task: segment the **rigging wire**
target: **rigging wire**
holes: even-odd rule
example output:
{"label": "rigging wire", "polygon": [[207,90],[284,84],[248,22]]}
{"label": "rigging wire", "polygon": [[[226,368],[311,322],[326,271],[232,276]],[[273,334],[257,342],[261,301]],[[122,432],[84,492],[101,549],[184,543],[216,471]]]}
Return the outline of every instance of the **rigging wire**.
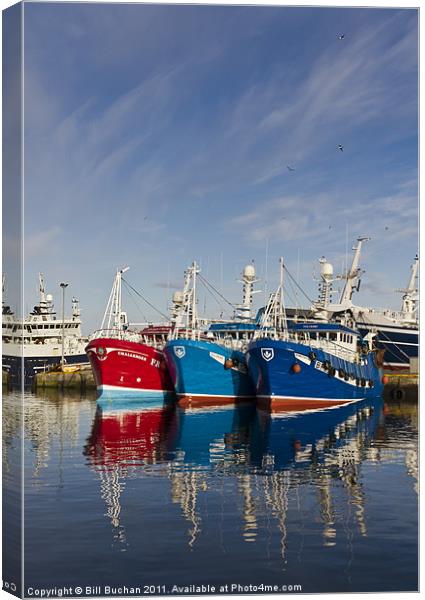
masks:
{"label": "rigging wire", "polygon": [[200,274],[198,274],[198,277],[202,283],[206,286],[207,286],[221,298],[226,303],[234,310],[236,309],[235,305],[225,298],[213,285]]}
{"label": "rigging wire", "polygon": [[302,288],[291,274],[285,264],[285,271],[290,279],[292,281],[296,288],[298,288],[300,291],[304,296],[310,303],[313,303],[313,301],[306,293]]}
{"label": "rigging wire", "polygon": [[135,299],[132,294],[129,294],[129,296],[132,301],[140,313],[144,320],[144,321],[149,322],[149,320],[146,315],[143,311],[142,309]]}
{"label": "rigging wire", "polygon": [[168,321],[169,319],[168,315],[167,315],[161,311],[151,303],[139,292],[128,282],[123,278],[122,279],[122,280],[128,288],[129,288],[147,304],[155,311],[163,317]]}

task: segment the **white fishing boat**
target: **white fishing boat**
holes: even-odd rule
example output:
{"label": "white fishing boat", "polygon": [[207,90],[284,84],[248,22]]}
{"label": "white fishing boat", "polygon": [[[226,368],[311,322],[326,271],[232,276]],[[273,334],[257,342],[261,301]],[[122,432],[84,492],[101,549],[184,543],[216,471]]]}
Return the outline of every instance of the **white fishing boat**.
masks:
{"label": "white fishing boat", "polygon": [[2,369],[9,373],[9,380],[11,385],[31,384],[33,377],[37,372],[46,370],[54,365],[60,365],[63,359],[64,364],[87,364],[88,360],[85,350],[87,338],[82,336],[81,329],[80,306],[77,298],[72,297],[72,305],[71,316],[62,318],[57,316],[51,294],[46,294],[43,274],[39,272],[39,302],[25,319],[18,318],[4,300],[5,290],[5,284],[3,279],[2,330]]}
{"label": "white fishing boat", "polygon": [[[411,266],[411,271],[407,287],[396,291],[403,294],[401,308],[397,310],[386,308],[374,308],[357,305],[353,301],[353,294],[360,291],[361,277],[364,272],[360,267],[360,256],[363,243],[371,238],[359,237],[356,244],[353,248],[354,253],[351,265],[347,272],[341,275],[334,275],[334,266],[323,257],[319,261],[320,265],[319,296],[308,311],[291,308],[287,309],[288,318],[292,321],[315,320],[325,322],[346,320],[351,318],[351,326],[356,327],[363,337],[369,333],[376,334],[375,340],[378,348],[384,349],[384,367],[393,370],[409,368],[410,359],[418,356],[418,330],[419,326],[418,317],[419,308],[417,283],[418,265],[418,255]],[[335,293],[334,284],[341,281],[345,282],[338,301],[333,303],[332,298]]]}

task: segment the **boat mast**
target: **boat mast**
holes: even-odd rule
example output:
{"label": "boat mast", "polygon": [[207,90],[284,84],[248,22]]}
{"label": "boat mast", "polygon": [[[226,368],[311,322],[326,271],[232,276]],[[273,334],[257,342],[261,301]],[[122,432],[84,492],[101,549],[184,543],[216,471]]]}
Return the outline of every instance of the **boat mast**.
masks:
{"label": "boat mast", "polygon": [[195,331],[197,327],[197,309],[196,304],[197,300],[196,293],[197,295],[196,286],[196,277],[199,269],[197,264],[195,260],[192,265],[192,279],[193,281],[191,293],[191,301],[189,318],[188,323],[191,335],[191,339],[195,339]]}
{"label": "boat mast", "polygon": [[261,325],[261,329],[265,329],[269,327],[272,327],[276,333],[281,333],[287,330],[286,312],[284,304],[283,284],[284,280],[284,262],[282,256],[279,261],[280,263],[280,282],[276,291],[270,294],[269,302],[263,314]]}
{"label": "boat mast", "polygon": [[122,286],[121,282],[123,273],[130,269],[126,267],[122,269],[117,269],[116,275],[114,281],[102,321],[101,329],[111,330],[120,333],[124,330],[124,323],[122,317],[126,317],[122,310]]}
{"label": "boat mast", "polygon": [[276,323],[278,331],[285,331],[287,327],[286,318],[286,312],[284,302],[283,284],[284,282],[284,264],[283,257],[280,257],[279,261],[280,263],[280,278],[279,295],[278,306],[277,321]]}
{"label": "boat mast", "polygon": [[238,313],[237,317],[242,321],[249,321],[251,318],[251,312],[253,300],[253,294],[257,293],[261,290],[254,290],[254,284],[260,280],[256,278],[256,273],[254,264],[249,264],[244,267],[241,277],[238,281],[243,284],[243,299],[242,304],[236,306]]}
{"label": "boat mast", "polygon": [[364,241],[370,240],[370,237],[357,237],[358,244],[352,248],[354,250],[354,254],[350,270],[343,277],[346,281],[340,300],[339,304],[344,305],[350,305],[353,293],[356,287],[358,289],[360,281],[356,282],[361,272],[359,265],[361,250]]}
{"label": "boat mast", "polygon": [[419,263],[418,255],[416,255],[413,263],[411,266],[411,275],[407,287],[404,289],[399,289],[395,291],[403,293],[402,305],[401,309],[406,317],[412,319],[414,313],[416,309],[417,292],[416,283],[417,274]]}
{"label": "boat mast", "polygon": [[328,319],[328,308],[332,301],[333,287],[332,285],[335,280],[334,277],[333,265],[323,256],[319,259],[320,267],[320,278],[318,281],[318,300],[314,302],[312,308],[314,311],[317,318]]}
{"label": "boat mast", "polygon": [[46,301],[45,293],[44,274],[40,272],[39,273],[39,299],[40,305],[45,305]]}
{"label": "boat mast", "polygon": [[183,291],[175,304],[176,308],[175,317],[175,324],[172,337],[175,340],[178,336],[179,330],[183,327],[185,316],[186,318],[186,327],[191,338],[194,339],[197,326],[196,292],[196,275],[201,271],[195,260],[190,267],[185,272],[185,279]]}

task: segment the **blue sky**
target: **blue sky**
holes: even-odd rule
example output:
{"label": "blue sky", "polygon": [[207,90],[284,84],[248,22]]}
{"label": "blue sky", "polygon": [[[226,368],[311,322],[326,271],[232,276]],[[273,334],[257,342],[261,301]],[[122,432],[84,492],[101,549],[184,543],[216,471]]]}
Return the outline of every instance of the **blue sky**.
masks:
{"label": "blue sky", "polygon": [[[25,6],[25,247],[26,309],[36,301],[37,271],[44,271],[49,289],[59,300],[59,281],[69,281],[69,293],[80,297],[86,333],[99,326],[116,266],[131,265],[126,278],[163,311],[167,301],[167,288],[181,285],[184,268],[194,259],[201,263],[204,275],[232,301],[240,301],[240,285],[235,281],[244,264],[254,259],[263,289],[276,287],[280,254],[311,298],[317,294],[312,275],[317,259],[324,254],[340,272],[345,260],[347,233],[350,247],[359,234],[373,238],[364,248],[362,264],[366,270],[357,302],[365,305],[398,307],[401,301],[394,289],[407,285],[409,267],[418,249],[417,10],[371,9],[175,6],[30,3]],[[129,299],[127,307],[133,320],[143,319]],[[268,248],[268,282],[264,283],[266,244]],[[214,313],[216,305],[208,299],[207,309]],[[144,316],[153,317],[153,311],[145,306]],[[265,294],[259,294],[255,301],[260,305]]]}

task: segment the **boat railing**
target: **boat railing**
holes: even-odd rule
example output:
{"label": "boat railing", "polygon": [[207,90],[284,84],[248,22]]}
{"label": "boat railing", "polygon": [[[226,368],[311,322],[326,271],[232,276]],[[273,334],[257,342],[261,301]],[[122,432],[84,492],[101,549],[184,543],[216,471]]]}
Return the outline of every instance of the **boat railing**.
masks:
{"label": "boat railing", "polygon": [[324,340],[310,340],[308,343],[309,346],[313,348],[319,348],[325,352],[332,354],[337,357],[350,362],[354,362],[358,356],[358,351],[342,345],[334,341]]}
{"label": "boat railing", "polygon": [[253,339],[260,337],[264,337],[277,340],[288,341],[302,344],[311,348],[320,349],[341,359],[351,362],[355,362],[360,360],[360,356],[357,350],[338,343],[334,341],[324,339],[320,340],[308,339],[310,340],[299,340],[296,333],[290,333],[287,331],[279,333],[272,329],[264,330],[266,329],[257,331]]}
{"label": "boat railing", "polygon": [[142,341],[143,337],[140,333],[130,330],[106,329],[100,329],[93,332],[89,337],[89,341],[99,338],[108,338],[121,340],[126,341],[131,341],[138,342]]}

